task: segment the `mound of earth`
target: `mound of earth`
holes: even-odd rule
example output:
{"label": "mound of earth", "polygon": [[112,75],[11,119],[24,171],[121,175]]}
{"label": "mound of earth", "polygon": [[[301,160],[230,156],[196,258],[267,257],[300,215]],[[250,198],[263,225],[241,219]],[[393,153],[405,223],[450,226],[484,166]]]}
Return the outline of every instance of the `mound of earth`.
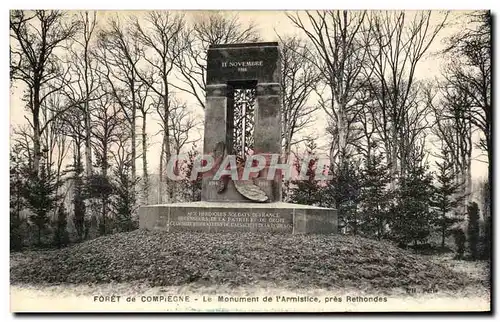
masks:
{"label": "mound of earth", "polygon": [[58,250],[29,252],[11,255],[23,260],[11,261],[11,283],[96,283],[140,281],[155,286],[170,286],[191,283],[205,283],[209,285],[228,285],[233,286],[266,283],[288,287],[311,287],[330,288],[353,287],[360,289],[387,289],[404,287],[432,287],[441,290],[455,290],[470,285],[471,281],[463,274],[455,272],[422,257],[400,249],[389,243],[339,235],[295,235],[244,233],[172,233],[156,231],[137,230],[132,232],[106,236]]}

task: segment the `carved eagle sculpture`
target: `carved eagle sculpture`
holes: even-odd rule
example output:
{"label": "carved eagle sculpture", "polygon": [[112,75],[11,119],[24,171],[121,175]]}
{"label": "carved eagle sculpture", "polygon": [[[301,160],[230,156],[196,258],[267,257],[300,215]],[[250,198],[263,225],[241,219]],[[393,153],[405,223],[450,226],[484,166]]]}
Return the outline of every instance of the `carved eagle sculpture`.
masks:
{"label": "carved eagle sculpture", "polygon": [[[237,191],[244,197],[253,201],[260,202],[266,202],[268,198],[267,194],[254,182],[254,178],[250,178],[249,180],[233,180],[234,185]],[[227,154],[224,142],[218,142],[213,152],[215,160],[219,160],[217,166],[220,166],[220,164]],[[217,187],[218,194],[224,192],[230,179],[230,176],[224,176],[219,179]],[[238,177],[241,178],[243,173],[246,160],[238,156],[237,159],[237,167]]]}

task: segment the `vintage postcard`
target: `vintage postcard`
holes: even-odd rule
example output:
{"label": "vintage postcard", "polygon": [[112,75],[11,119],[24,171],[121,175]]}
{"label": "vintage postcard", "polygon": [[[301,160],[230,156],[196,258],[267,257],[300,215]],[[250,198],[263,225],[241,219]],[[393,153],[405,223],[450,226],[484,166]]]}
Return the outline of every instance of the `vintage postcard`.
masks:
{"label": "vintage postcard", "polygon": [[85,10],[10,10],[10,312],[416,312],[491,311],[492,199],[491,13],[487,11],[377,11],[367,10],[273,11]]}

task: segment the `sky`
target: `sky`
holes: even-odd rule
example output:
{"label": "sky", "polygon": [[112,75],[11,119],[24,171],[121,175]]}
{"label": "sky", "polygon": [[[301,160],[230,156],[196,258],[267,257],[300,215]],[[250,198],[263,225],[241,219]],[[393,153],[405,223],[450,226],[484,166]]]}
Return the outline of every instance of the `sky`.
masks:
{"label": "sky", "polygon": [[[276,32],[280,35],[302,35],[300,30],[296,29],[283,11],[239,11],[238,16],[243,24],[253,22],[257,27],[263,41],[277,41]],[[419,62],[416,73],[416,78],[432,80],[440,75],[441,68],[445,61],[436,53],[443,48],[443,40],[464,27],[464,21],[460,18],[465,11],[453,11],[448,18],[449,25],[439,33],[423,60]],[[161,135],[156,135],[160,129],[158,123],[159,119],[153,114],[148,122],[148,133],[151,138],[148,153],[148,160],[151,172],[157,172],[159,162],[158,158],[160,146]],[[26,123],[25,116],[24,104],[21,100],[22,87],[18,84],[11,89],[10,102],[10,113],[11,131],[13,126]],[[477,179],[487,176],[487,165],[483,161],[487,158],[479,156],[480,151],[476,149],[473,153],[472,176]],[[325,132],[326,124],[326,119],[321,111],[315,116],[315,122],[312,127],[318,135],[318,145],[323,147],[327,144]],[[104,24],[109,16],[137,15],[140,19],[146,11],[124,11],[98,11],[98,24]],[[196,116],[199,121],[203,121],[203,111],[192,97],[182,92],[176,96],[182,101],[186,102],[188,107]],[[436,11],[432,13],[431,24],[436,24],[442,20],[442,12]],[[191,22],[201,11],[186,11],[186,19]],[[202,128],[200,127],[191,134],[193,138],[202,138]],[[290,13],[297,14],[307,20],[303,11],[295,12],[288,11]],[[141,167],[141,161],[138,160],[137,168]],[[201,139],[196,145],[202,146]],[[410,17],[413,11],[409,11]],[[300,134],[308,134],[307,131]]]}

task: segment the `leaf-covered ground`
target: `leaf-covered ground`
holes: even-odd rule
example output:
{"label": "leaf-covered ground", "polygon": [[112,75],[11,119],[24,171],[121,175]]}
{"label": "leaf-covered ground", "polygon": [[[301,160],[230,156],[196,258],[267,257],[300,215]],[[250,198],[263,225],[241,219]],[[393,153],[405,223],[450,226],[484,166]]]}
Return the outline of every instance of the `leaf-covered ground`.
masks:
{"label": "leaf-covered ground", "polygon": [[11,255],[11,283],[57,284],[76,283],[140,282],[152,286],[172,286],[188,284],[237,286],[252,285],[276,285],[292,288],[298,287],[335,288],[355,288],[359,290],[405,288],[434,288],[440,290],[458,290],[477,283],[474,279],[433,262],[424,257],[399,249],[389,243],[338,235],[292,235],[252,233],[171,233],[155,231],[137,230],[133,232],[105,236],[60,250],[23,252]]}

